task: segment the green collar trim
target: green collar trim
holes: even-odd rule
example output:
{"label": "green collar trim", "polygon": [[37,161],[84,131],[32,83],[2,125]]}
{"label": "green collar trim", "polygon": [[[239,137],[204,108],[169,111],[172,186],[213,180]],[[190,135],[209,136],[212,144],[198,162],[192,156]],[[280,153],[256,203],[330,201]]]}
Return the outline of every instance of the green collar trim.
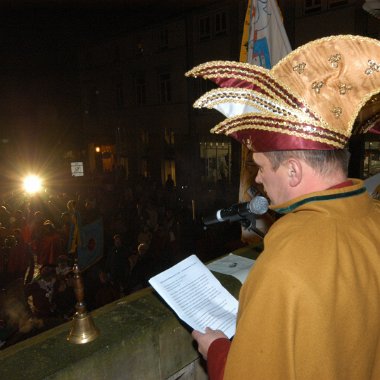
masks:
{"label": "green collar trim", "polygon": [[274,212],[275,211],[279,213],[284,214],[291,212],[298,207],[310,202],[331,200],[345,198],[361,194],[365,192],[366,192],[366,188],[364,187],[359,188],[359,189],[342,193],[331,194],[327,195],[320,195],[307,198],[301,200],[287,207],[279,208],[278,209],[274,208]]}

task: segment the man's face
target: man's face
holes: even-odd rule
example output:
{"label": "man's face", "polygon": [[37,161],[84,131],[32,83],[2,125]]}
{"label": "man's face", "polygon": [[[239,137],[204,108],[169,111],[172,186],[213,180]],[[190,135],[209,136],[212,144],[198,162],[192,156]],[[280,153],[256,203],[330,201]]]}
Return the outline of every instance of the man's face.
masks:
{"label": "man's face", "polygon": [[290,199],[288,192],[288,171],[286,167],[282,165],[275,171],[274,171],[270,162],[266,156],[262,153],[253,153],[253,159],[258,167],[258,170],[255,181],[259,184],[262,184],[265,192],[269,198],[272,204],[276,205],[284,202]]}

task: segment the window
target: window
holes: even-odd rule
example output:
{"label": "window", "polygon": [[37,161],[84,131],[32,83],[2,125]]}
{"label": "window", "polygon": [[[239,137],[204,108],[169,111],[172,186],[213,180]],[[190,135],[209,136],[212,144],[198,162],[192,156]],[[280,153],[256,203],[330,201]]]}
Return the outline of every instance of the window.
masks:
{"label": "window", "polygon": [[148,178],[149,177],[148,164],[147,160],[148,159],[144,158],[140,160],[140,175],[144,177],[144,178]]}
{"label": "window", "polygon": [[168,178],[168,175],[171,175],[172,180],[173,178],[174,184],[176,181],[176,176],[175,161],[166,159],[161,161],[161,178],[162,184],[166,184],[165,183]]}
{"label": "window", "polygon": [[322,7],[321,0],[306,0],[304,4],[304,13],[307,14],[316,13],[321,11],[322,9]]}
{"label": "window", "polygon": [[128,137],[127,131],[125,127],[117,127],[115,131],[116,139],[115,138],[116,145],[115,143],[116,152],[117,156],[122,157],[127,157],[127,139],[128,141],[127,135]]}
{"label": "window", "polygon": [[141,73],[136,73],[134,79],[135,97],[135,101],[137,105],[142,105],[146,104],[146,82],[145,73],[139,72]]}
{"label": "window", "polygon": [[331,8],[336,8],[340,6],[343,6],[348,4],[348,0],[328,0],[328,8],[333,9]]}
{"label": "window", "polygon": [[212,38],[211,37],[211,26],[210,17],[208,16],[204,16],[199,19],[199,36],[200,40],[204,40]]}
{"label": "window", "polygon": [[203,181],[208,182],[215,183],[219,181],[225,181],[230,182],[231,172],[231,142],[212,142],[200,142],[200,157],[203,162]]}
{"label": "window", "polygon": [[364,165],[363,172],[364,178],[370,177],[380,172],[380,141],[365,141],[365,146]]}
{"label": "window", "polygon": [[172,99],[171,76],[170,73],[163,73],[159,74],[159,89],[160,103],[162,104],[169,103],[173,100]]}
{"label": "window", "polygon": [[226,34],[227,30],[227,25],[226,14],[225,12],[221,12],[216,14],[215,15],[215,35],[217,35]]}
{"label": "window", "polygon": [[165,143],[169,145],[174,145],[174,131],[170,128],[165,128],[165,134],[164,139],[165,137]]}
{"label": "window", "polygon": [[227,23],[228,25],[227,13],[224,11],[220,11],[212,14],[206,16],[206,15],[201,16],[198,20],[198,24],[199,40],[203,41],[223,35],[227,35]]}

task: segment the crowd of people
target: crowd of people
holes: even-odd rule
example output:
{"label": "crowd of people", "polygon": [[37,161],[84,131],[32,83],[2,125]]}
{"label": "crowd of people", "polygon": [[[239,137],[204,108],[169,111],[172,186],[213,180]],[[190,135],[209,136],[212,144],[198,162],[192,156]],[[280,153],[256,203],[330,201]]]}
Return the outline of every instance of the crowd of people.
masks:
{"label": "crowd of people", "polygon": [[[0,209],[0,273],[1,289],[0,341],[6,348],[10,343],[6,340],[16,333],[24,337],[44,327],[48,328],[73,318],[76,301],[73,286],[73,264],[75,256],[70,250],[74,225],[72,217],[73,204],[80,215],[82,226],[101,218],[104,226],[104,244],[102,258],[82,272],[87,310],[91,311],[147,286],[149,278],[173,265],[197,250],[202,257],[202,251],[212,255],[212,248],[206,246],[196,234],[204,235],[207,241],[211,235],[195,223],[191,202],[185,202],[170,178],[165,185],[159,186],[147,179],[143,179],[133,187],[124,180],[112,184],[99,181],[78,191],[42,193],[31,196],[19,196],[3,197]],[[213,248],[218,250],[218,243]]]}

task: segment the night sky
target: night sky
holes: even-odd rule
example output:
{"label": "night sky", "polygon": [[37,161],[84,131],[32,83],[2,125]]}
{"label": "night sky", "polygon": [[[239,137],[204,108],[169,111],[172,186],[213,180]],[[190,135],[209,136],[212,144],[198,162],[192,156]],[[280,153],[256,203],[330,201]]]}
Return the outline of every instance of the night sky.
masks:
{"label": "night sky", "polygon": [[23,8],[2,10],[0,14],[0,55],[1,63],[0,82],[0,139],[9,142],[1,145],[2,149],[13,156],[8,158],[12,163],[16,161],[29,161],[42,162],[46,156],[58,155],[67,147],[71,147],[73,142],[80,144],[80,137],[76,140],[74,134],[80,123],[80,103],[78,81],[78,50],[85,39],[97,39],[102,33],[101,26],[106,24],[106,19],[103,15],[102,25],[99,21],[100,15],[95,11],[78,9],[41,7],[31,8]]}

